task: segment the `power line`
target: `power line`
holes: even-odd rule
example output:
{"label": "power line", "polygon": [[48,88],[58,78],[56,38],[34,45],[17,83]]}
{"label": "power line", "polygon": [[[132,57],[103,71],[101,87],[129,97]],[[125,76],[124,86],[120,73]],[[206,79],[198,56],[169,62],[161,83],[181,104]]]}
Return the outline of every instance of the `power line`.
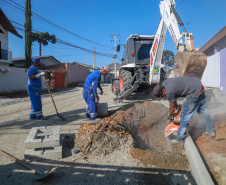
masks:
{"label": "power line", "polygon": [[[74,44],[68,42],[60,39],[57,39],[57,42],[65,45],[79,49],[90,53],[93,53],[93,50],[92,50],[78,46]],[[100,52],[96,52],[96,54],[102,56],[109,57],[113,58],[113,55],[112,54],[108,54]],[[18,27],[14,25],[14,27],[24,32],[25,32],[25,29],[21,28]],[[18,26],[23,26],[23,25],[14,21],[10,20],[12,22],[15,24],[20,25]],[[7,25],[9,25],[5,23],[1,21],[0,21],[1,24]],[[40,33],[41,33],[40,31],[33,29],[32,30],[37,32]]]}
{"label": "power line", "polygon": [[[55,27],[70,34],[75,36],[79,38],[87,41],[101,46],[106,47],[112,48],[113,47],[109,46],[98,43],[86,38],[72,32],[68,30],[67,29],[60,26],[48,20],[37,14],[33,12],[32,11],[32,15],[36,18]],[[9,0],[13,3],[17,5],[17,6],[14,5],[9,2],[5,1],[7,0],[2,0],[6,3],[24,12],[25,12],[25,8],[12,0]],[[22,8],[19,8],[20,7]]]}

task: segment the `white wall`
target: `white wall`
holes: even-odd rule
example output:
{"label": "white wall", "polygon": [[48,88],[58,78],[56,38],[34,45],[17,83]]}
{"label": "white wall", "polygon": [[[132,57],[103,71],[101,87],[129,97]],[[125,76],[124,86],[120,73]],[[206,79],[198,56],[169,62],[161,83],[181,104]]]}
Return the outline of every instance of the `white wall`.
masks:
{"label": "white wall", "polygon": [[67,63],[67,72],[68,82],[67,80],[68,85],[69,85],[74,82],[85,82],[85,81],[87,77],[90,73],[90,71],[89,67],[85,67],[80,65],[78,65],[71,63]]}
{"label": "white wall", "polygon": [[[5,67],[0,66],[1,69],[10,69],[10,71],[5,73],[0,72],[0,93],[5,92],[17,91],[22,90],[26,90],[27,82],[28,82],[27,69],[23,68]],[[43,89],[45,87],[43,78],[42,80],[42,85]]]}
{"label": "white wall", "polygon": [[[5,33],[3,34],[4,33],[0,33],[1,49],[7,50],[8,51],[8,31],[7,31],[0,25],[1,30]],[[8,60],[1,60],[0,58],[0,66],[5,66],[7,64],[12,63],[12,53],[10,52],[8,52],[8,56]]]}
{"label": "white wall", "polygon": [[213,55],[207,57],[207,65],[201,80],[204,86],[211,87],[220,88],[220,52],[217,53]]}

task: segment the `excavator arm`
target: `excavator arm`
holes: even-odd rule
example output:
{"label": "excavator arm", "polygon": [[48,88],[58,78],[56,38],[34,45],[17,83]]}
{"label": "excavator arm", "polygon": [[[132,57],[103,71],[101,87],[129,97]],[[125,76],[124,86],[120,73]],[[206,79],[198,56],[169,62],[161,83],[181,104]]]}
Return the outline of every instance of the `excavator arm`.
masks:
{"label": "excavator arm", "polygon": [[[160,21],[155,37],[153,44],[150,50],[150,69],[149,84],[157,84],[160,82],[160,78],[161,68],[165,67],[161,63],[166,33],[168,27],[169,32],[178,51],[175,58],[178,66],[179,76],[190,76],[195,77],[201,79],[203,73],[205,69],[207,63],[207,59],[205,55],[193,49],[193,38],[192,33],[187,33],[183,23],[180,18],[175,8],[175,0],[165,0],[160,2],[159,8],[160,6],[161,17]],[[184,32],[181,35],[179,29],[178,24],[182,27]],[[181,42],[183,37],[185,38],[185,43]]]}

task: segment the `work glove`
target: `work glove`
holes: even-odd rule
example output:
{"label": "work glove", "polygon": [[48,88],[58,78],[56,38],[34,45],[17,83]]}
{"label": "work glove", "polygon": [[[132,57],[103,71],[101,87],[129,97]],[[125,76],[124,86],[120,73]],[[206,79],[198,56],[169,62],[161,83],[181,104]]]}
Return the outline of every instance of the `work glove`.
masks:
{"label": "work glove", "polygon": [[101,95],[103,95],[103,90],[101,90]]}
{"label": "work glove", "polygon": [[45,75],[45,72],[41,72],[41,73],[35,75],[36,78],[40,78],[38,77],[43,76]]}
{"label": "work glove", "polygon": [[45,74],[45,72],[41,72],[40,75],[40,76],[44,76]]}
{"label": "work glove", "polygon": [[99,101],[99,97],[96,97],[96,100]]}

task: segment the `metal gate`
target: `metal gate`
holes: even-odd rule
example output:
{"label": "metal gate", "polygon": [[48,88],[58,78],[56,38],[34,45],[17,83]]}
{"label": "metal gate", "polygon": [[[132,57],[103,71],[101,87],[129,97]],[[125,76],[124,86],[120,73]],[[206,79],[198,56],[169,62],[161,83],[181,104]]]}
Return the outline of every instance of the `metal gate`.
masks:
{"label": "metal gate", "polygon": [[54,73],[55,75],[55,89],[60,88],[64,88],[64,73],[60,73],[56,72]]}

